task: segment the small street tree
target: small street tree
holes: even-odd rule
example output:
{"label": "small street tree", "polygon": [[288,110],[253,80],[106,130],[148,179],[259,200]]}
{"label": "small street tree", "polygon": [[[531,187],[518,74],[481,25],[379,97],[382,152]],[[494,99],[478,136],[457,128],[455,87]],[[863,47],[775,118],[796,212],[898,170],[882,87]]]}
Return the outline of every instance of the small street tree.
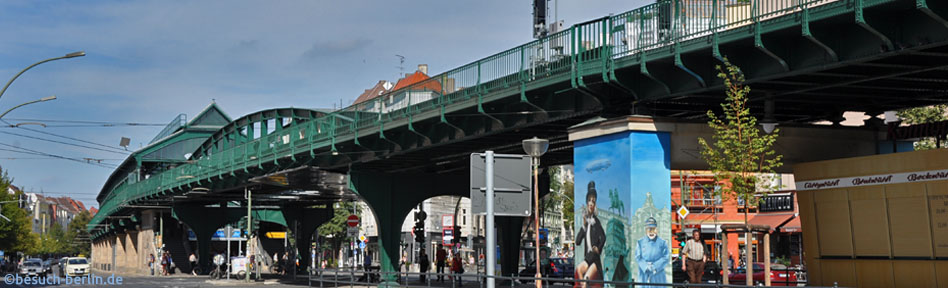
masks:
{"label": "small street tree", "polygon": [[[708,124],[713,131],[712,142],[699,138],[702,157],[709,165],[717,183],[721,183],[722,187],[714,192],[724,200],[735,198],[743,202],[745,228],[748,223],[748,207],[758,204],[758,194],[765,196],[776,188],[768,184],[773,176],[776,168],[782,166],[782,155],[777,155],[773,148],[778,136],[779,128],[768,134],[762,132],[755,117],[751,115],[747,97],[751,91],[750,87],[744,85],[745,78],[739,68],[733,65],[725,58],[724,68],[717,66],[718,76],[724,80],[726,99],[721,105],[722,115],[718,116],[710,109],[707,114],[710,119]],[[751,253],[747,253],[749,268],[753,262]],[[748,277],[748,285],[751,284],[752,277]],[[750,238],[745,243],[751,244]]]}

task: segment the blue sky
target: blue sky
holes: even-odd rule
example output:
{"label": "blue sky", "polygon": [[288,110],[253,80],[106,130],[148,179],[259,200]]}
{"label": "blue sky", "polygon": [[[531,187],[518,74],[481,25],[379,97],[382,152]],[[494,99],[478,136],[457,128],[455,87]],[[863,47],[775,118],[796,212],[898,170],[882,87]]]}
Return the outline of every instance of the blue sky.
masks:
{"label": "blue sky", "polygon": [[[16,80],[0,99],[0,110],[5,111],[15,105],[55,94],[58,100],[25,106],[3,117],[12,123],[43,121],[49,127],[23,126],[36,130],[114,147],[122,136],[132,138],[131,150],[145,144],[162,129],[158,126],[87,126],[49,120],[166,124],[180,112],[192,117],[213,100],[233,118],[260,110],[279,107],[330,108],[342,102],[347,104],[379,80],[396,81],[400,72],[397,54],[405,56],[405,72],[413,72],[418,64],[429,64],[429,74],[436,74],[532,40],[532,1],[100,1],[30,1],[0,0],[0,78],[4,83],[22,69],[35,62],[79,50],[87,52],[85,57],[48,62],[32,69]],[[17,185],[28,191],[44,191],[49,196],[69,196],[97,207],[94,198],[113,169],[77,162],[0,150],[0,164]],[[102,163],[118,165],[127,155],[37,140],[41,138],[111,149],[18,128],[0,128],[0,143],[66,157],[104,159]],[[556,15],[568,25],[629,10],[653,1],[646,0],[560,1]]]}

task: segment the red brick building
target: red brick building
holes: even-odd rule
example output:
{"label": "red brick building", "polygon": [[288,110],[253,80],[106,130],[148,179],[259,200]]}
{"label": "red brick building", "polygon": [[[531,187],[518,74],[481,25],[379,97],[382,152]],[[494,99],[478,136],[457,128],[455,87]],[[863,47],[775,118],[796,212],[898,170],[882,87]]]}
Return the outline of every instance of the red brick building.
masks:
{"label": "red brick building", "polygon": [[[678,211],[683,205],[690,213],[683,219],[673,212],[672,233],[686,232],[689,238],[693,229],[700,229],[707,248],[714,247],[714,249],[708,249],[709,256],[717,262],[721,249],[721,242],[720,224],[744,224],[745,218],[743,202],[735,199],[725,200],[715,196],[714,189],[720,189],[720,185],[714,181],[711,173],[703,172],[672,171],[672,211]],[[749,224],[762,224],[771,226],[771,246],[772,260],[781,257],[790,261],[791,265],[801,264],[802,246],[798,209],[794,191],[778,191],[767,196],[757,207],[751,206],[747,208],[747,220]],[[729,234],[727,239],[729,255],[733,257],[736,266],[739,262],[737,255],[742,255],[745,240],[743,234]],[[675,236],[672,241],[675,258],[681,245]],[[758,236],[750,241],[757,252]],[[764,256],[755,252],[760,262]]]}

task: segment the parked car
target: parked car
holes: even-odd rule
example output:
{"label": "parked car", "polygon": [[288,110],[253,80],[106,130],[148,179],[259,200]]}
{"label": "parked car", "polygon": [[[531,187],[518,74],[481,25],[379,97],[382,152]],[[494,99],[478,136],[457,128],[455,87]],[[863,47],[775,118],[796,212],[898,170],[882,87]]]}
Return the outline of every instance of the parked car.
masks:
{"label": "parked car", "polygon": [[[772,286],[797,286],[796,283],[797,279],[795,273],[784,271],[779,271],[787,268],[785,266],[777,264],[772,264],[771,267],[770,277]],[[765,278],[764,271],[764,267],[763,263],[753,263],[753,281],[755,285],[764,283]],[[740,284],[745,283],[747,277],[744,269],[739,268],[729,275],[729,282],[732,284]]]}
{"label": "parked car", "polygon": [[33,258],[34,259],[26,259],[23,263],[19,268],[19,274],[26,276],[36,276],[45,277],[46,273],[43,264],[42,260]]}
{"label": "parked car", "polygon": [[[702,282],[707,283],[721,283],[722,278],[721,275],[722,268],[716,261],[706,261],[704,268],[704,273],[702,277]],[[673,283],[689,283],[689,278],[686,271],[681,270],[681,263],[680,259],[677,259],[672,262]]]}
{"label": "parked car", "polygon": [[[549,267],[545,268],[543,277],[548,278],[572,278],[574,273],[573,258],[550,258]],[[535,265],[532,261],[529,266],[522,270],[518,273],[519,277],[535,277],[536,272]],[[533,282],[528,280],[524,280],[524,282]]]}
{"label": "parked car", "polygon": [[91,272],[89,263],[86,258],[78,257],[69,257],[63,269],[66,276],[83,276],[88,274]]}

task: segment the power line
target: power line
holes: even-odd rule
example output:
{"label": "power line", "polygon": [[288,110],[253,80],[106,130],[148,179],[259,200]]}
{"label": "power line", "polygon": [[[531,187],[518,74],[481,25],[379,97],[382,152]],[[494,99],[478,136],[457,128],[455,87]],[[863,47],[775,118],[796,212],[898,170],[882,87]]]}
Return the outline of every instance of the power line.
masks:
{"label": "power line", "polygon": [[55,143],[72,146],[96,150],[106,152],[119,154],[126,155],[130,153],[124,152],[108,150],[94,147],[77,144],[69,143],[61,141],[54,140],[26,135],[10,132],[4,131],[0,131],[0,133],[5,134],[17,136],[31,139],[50,142]]}
{"label": "power line", "polygon": [[[37,133],[44,134],[57,137],[89,144],[116,150],[125,154],[129,154],[126,149],[94,142],[89,141],[71,137],[57,134],[38,130],[33,129],[24,127],[18,127],[14,126],[14,127]],[[10,124],[7,120],[0,119],[3,122],[9,125]]]}
{"label": "power line", "polygon": [[3,143],[0,143],[0,146],[5,146],[17,149],[23,150],[24,151],[5,149],[3,150],[14,152],[28,154],[38,155],[52,157],[76,162],[88,164],[100,167],[112,169],[117,168],[117,165],[111,164],[95,163],[87,161],[83,159],[79,159],[53,154],[43,152],[11,145]]}
{"label": "power line", "polygon": [[66,120],[44,119],[22,118],[6,118],[7,120],[20,121],[38,122],[51,123],[63,123],[82,124],[105,125],[115,125],[138,126],[165,126],[168,124],[154,123],[131,122],[109,121],[98,121],[76,120]]}

